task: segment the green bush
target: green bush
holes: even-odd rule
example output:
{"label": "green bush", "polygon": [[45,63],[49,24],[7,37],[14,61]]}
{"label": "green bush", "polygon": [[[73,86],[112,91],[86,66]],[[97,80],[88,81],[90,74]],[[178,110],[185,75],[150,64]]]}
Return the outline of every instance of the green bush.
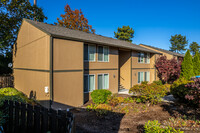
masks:
{"label": "green bush", "polygon": [[160,80],[156,81],[154,81],[152,82],[158,85],[163,85],[162,81]]}
{"label": "green bush", "polygon": [[156,120],[152,121],[148,121],[147,123],[145,123],[144,129],[145,133],[185,133],[183,131],[177,130],[169,126],[165,128],[162,128],[160,123]]}
{"label": "green bush", "polygon": [[157,85],[156,83],[152,83],[150,84],[146,84],[136,85],[132,87],[129,91],[129,93],[132,93],[136,95],[137,96],[136,100],[137,98],[136,102],[150,102],[152,104],[156,104],[161,101],[161,98],[165,96],[167,92],[167,88],[163,85]]}
{"label": "green bush", "polygon": [[111,91],[104,89],[100,89],[102,90],[94,90],[91,94],[92,99],[93,103],[98,104],[103,104],[107,102],[108,96],[111,96],[112,92],[111,94]]}
{"label": "green bush", "polygon": [[189,83],[195,82],[193,81],[189,81],[183,78],[180,78],[177,80],[171,85],[170,90],[171,94],[176,98],[177,98],[181,101],[185,101],[185,94],[186,96],[189,92],[189,89],[185,86]]}
{"label": "green bush", "polygon": [[6,114],[5,114],[2,112],[6,109],[2,109],[2,106],[5,100],[10,100],[15,101],[22,102],[26,103],[27,102],[31,103],[32,101],[27,98],[22,92],[20,92],[17,90],[13,88],[7,87],[9,88],[1,88],[0,91],[0,111],[1,109],[0,114],[0,125],[2,125],[5,121]]}

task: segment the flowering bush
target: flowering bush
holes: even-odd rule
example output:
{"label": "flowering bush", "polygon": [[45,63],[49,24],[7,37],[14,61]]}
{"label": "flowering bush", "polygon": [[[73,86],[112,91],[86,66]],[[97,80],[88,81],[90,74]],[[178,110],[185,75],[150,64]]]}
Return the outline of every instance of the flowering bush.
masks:
{"label": "flowering bush", "polygon": [[186,85],[184,86],[187,87],[189,91],[188,94],[185,95],[185,99],[190,100],[188,101],[192,101],[192,103],[198,107],[200,107],[200,78],[196,79],[194,79],[194,82],[190,83],[189,83]]}
{"label": "flowering bush", "polygon": [[129,93],[132,93],[136,95],[137,97],[137,101],[146,102],[150,102],[152,104],[156,104],[161,101],[161,97],[164,97],[166,95],[167,91],[166,87],[163,85],[157,85],[156,83],[152,83],[150,84],[146,84],[136,85],[132,87],[129,91]]}

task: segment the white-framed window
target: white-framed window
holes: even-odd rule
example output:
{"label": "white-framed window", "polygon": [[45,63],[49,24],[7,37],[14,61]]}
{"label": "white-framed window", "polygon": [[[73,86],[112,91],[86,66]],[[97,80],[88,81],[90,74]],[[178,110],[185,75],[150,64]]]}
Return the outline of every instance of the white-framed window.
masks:
{"label": "white-framed window", "polygon": [[98,46],[98,61],[101,62],[109,62],[109,47],[107,46]]}
{"label": "white-framed window", "polygon": [[96,60],[96,57],[95,59],[96,55],[96,45],[92,45],[84,44],[84,61],[92,61],[92,62]]}
{"label": "white-framed window", "polygon": [[138,83],[143,83],[141,82],[146,81],[150,82],[150,72],[148,71],[146,72],[138,72]]}
{"label": "white-framed window", "polygon": [[84,92],[93,92],[91,91],[95,90],[95,75],[91,74],[88,74],[84,75]]}
{"label": "white-framed window", "polygon": [[138,53],[138,62],[141,63],[145,63],[149,64],[150,62],[150,53]]}
{"label": "white-framed window", "polygon": [[98,74],[98,89],[109,89],[109,74]]}
{"label": "white-framed window", "polygon": [[138,53],[138,62],[140,63],[144,63],[144,53]]}

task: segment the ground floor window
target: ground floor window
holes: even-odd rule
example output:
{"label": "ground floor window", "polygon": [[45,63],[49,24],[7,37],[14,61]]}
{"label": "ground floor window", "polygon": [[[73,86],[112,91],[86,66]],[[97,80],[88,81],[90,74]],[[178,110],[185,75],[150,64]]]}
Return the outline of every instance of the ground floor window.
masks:
{"label": "ground floor window", "polygon": [[146,81],[150,82],[150,72],[138,72],[138,83],[140,83],[144,81]]}
{"label": "ground floor window", "polygon": [[84,75],[84,92],[93,92],[91,91],[95,90],[95,75]]}
{"label": "ground floor window", "polygon": [[98,74],[98,89],[108,89],[109,87],[109,74]]}

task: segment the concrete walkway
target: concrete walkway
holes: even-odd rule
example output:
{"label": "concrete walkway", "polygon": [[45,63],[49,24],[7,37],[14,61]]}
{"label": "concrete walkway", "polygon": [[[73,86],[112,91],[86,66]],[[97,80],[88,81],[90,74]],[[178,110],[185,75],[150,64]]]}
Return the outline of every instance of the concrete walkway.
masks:
{"label": "concrete walkway", "polygon": [[129,90],[127,89],[121,89],[123,90],[119,90],[118,94],[125,94],[129,95]]}

